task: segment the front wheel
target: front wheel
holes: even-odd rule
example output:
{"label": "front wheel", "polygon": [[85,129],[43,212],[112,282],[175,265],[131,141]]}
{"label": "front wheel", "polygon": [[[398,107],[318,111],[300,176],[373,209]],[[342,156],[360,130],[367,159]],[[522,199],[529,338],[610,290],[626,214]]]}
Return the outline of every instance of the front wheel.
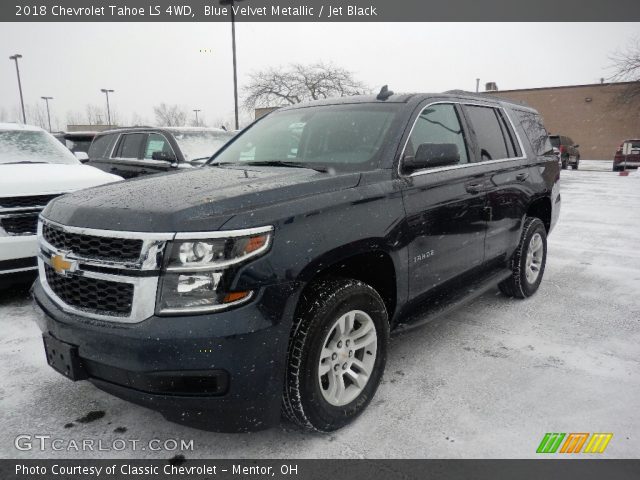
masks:
{"label": "front wheel", "polygon": [[311,287],[304,306],[298,313],[289,346],[286,382],[283,397],[283,411],[290,420],[306,428],[322,431],[332,431],[343,427],[364,411],[376,392],[385,367],[389,330],[388,319],[385,305],[379,294],[370,286],[360,281],[348,279],[327,279],[319,282]]}
{"label": "front wheel", "polygon": [[546,262],[547,250],[547,238],[545,226],[539,218],[527,217],[524,224],[521,239],[512,259],[511,264],[512,276],[498,285],[500,289],[506,296],[521,298],[527,298],[534,294],[538,289],[543,277]]}

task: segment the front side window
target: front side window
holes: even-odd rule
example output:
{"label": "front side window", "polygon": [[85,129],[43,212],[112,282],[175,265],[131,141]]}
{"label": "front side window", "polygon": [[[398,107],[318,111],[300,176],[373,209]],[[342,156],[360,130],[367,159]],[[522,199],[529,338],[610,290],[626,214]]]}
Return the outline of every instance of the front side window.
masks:
{"label": "front side window", "polygon": [[163,135],[155,133],[149,133],[145,147],[144,159],[152,159],[155,152],[160,152],[168,156],[175,156],[172,148],[167,139]]}
{"label": "front side window", "polygon": [[134,134],[127,134],[123,135],[119,145],[115,156],[118,158],[134,159],[138,159],[139,157],[142,144],[147,134],[141,133],[136,133]]}
{"label": "front side window", "polygon": [[405,149],[404,156],[414,156],[421,144],[453,144],[457,150],[460,164],[468,163],[469,159],[464,136],[460,122],[454,105],[450,104],[435,104],[424,109],[416,121]]}
{"label": "front side window", "polygon": [[15,130],[0,131],[0,164],[37,163],[68,164],[79,164],[78,159],[59,141],[49,134],[43,131]]}
{"label": "front side window", "polygon": [[174,131],[173,135],[186,161],[191,162],[195,162],[207,160],[231,138],[235,135],[231,132],[224,131],[190,130]]}
{"label": "front side window", "polygon": [[475,106],[466,105],[465,110],[474,130],[480,153],[480,161],[486,161],[510,158],[507,140],[504,135],[496,109],[491,107]]}
{"label": "front side window", "polygon": [[380,155],[386,140],[392,131],[391,125],[397,117],[400,106],[396,104],[356,104],[320,106],[278,111],[272,113],[238,136],[232,143],[213,159],[214,164],[273,164],[329,169],[337,171],[364,171],[377,168],[380,161]]}

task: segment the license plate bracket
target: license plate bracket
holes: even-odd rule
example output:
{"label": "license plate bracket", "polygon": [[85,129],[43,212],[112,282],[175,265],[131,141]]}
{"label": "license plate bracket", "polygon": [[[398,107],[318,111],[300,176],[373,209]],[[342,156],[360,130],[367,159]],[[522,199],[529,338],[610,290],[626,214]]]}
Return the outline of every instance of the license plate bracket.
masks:
{"label": "license plate bracket", "polygon": [[43,339],[46,357],[48,363],[52,368],[66,377],[74,381],[87,379],[88,375],[78,354],[78,347],[58,340],[50,335],[43,335]]}

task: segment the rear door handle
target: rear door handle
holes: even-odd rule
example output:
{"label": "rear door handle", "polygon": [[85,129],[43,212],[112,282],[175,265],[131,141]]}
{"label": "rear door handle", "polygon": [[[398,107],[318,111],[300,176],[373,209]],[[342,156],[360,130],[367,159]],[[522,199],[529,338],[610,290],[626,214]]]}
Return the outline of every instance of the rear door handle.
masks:
{"label": "rear door handle", "polygon": [[480,182],[473,182],[465,184],[465,188],[468,193],[473,193],[471,194],[479,193],[483,191],[485,187],[484,183]]}
{"label": "rear door handle", "polygon": [[529,174],[525,172],[524,172],[516,175],[516,180],[521,182],[526,180],[528,178]]}

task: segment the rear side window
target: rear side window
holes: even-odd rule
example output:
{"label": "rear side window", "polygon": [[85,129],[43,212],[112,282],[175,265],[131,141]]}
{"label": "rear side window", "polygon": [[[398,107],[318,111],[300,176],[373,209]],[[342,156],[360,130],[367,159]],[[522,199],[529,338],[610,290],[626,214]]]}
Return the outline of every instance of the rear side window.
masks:
{"label": "rear side window", "polygon": [[510,158],[506,140],[503,134],[503,128],[497,115],[496,109],[490,107],[472,106],[466,105],[465,110],[474,130],[481,157],[480,161],[486,161]]}
{"label": "rear side window", "polygon": [[122,136],[115,155],[116,158],[138,159],[141,151],[142,143],[147,135],[143,133],[137,133],[133,134],[126,134]]}
{"label": "rear side window", "polygon": [[541,116],[536,113],[520,110],[514,110],[526,135],[530,142],[534,152],[537,155],[543,155],[551,151],[552,149],[548,134],[542,122]]}
{"label": "rear side window", "polygon": [[109,151],[112,147],[113,142],[115,139],[115,135],[111,134],[109,135],[103,135],[95,137],[89,148],[88,153],[89,158],[105,158],[109,156]]}

